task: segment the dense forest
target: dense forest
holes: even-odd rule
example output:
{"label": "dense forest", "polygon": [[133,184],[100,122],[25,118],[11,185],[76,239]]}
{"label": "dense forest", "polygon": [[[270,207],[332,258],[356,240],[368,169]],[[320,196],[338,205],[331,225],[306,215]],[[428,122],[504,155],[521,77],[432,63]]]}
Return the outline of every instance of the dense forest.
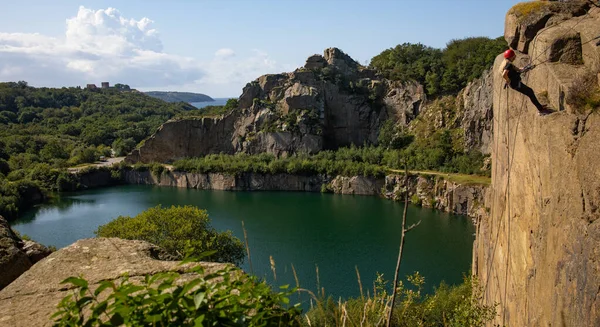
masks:
{"label": "dense forest", "polygon": [[20,208],[28,207],[30,201],[43,196],[43,192],[69,189],[69,176],[63,168],[85,163],[93,162],[101,156],[123,155],[130,151],[141,141],[150,135],[163,123],[176,115],[197,108],[184,103],[170,104],[135,91],[126,92],[113,89],[101,89],[91,90],[79,88],[37,88],[29,87],[26,82],[0,83],[0,215],[10,218],[18,214]]}
{"label": "dense forest", "polygon": [[156,98],[160,99],[167,102],[185,102],[189,103],[194,102],[212,102],[215,100],[207,95],[199,93],[183,92],[177,92],[155,91],[144,92],[147,95]]}
{"label": "dense forest", "polygon": [[393,48],[385,50],[371,59],[370,66],[382,72],[385,77],[394,80],[414,80],[425,86],[428,95],[435,96],[446,94],[455,94],[469,82],[481,75],[483,71],[491,66],[496,56],[507,48],[506,42],[502,36],[492,40],[486,37],[474,37],[450,41],[444,49],[437,49],[420,44],[402,43]]}

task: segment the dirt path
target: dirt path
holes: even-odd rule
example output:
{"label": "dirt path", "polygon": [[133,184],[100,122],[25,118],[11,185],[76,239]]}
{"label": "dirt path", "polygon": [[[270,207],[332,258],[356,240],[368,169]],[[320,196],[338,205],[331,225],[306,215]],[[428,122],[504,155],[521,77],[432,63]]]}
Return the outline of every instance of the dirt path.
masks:
{"label": "dirt path", "polygon": [[87,164],[75,167],[69,168],[68,169],[69,173],[74,173],[78,172],[83,169],[90,167],[102,167],[107,166],[109,167],[113,165],[113,164],[117,164],[121,162],[126,158],[124,157],[115,157],[113,158],[107,158],[106,161],[98,161],[92,164]]}

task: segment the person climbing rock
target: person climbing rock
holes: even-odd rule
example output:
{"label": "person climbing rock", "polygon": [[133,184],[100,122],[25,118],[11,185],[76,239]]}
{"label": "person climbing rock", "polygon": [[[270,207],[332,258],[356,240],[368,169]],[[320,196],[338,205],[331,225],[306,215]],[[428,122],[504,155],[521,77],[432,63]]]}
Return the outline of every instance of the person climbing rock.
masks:
{"label": "person climbing rock", "polygon": [[511,88],[527,96],[537,109],[540,115],[544,115],[552,112],[539,102],[533,90],[522,82],[520,74],[529,70],[533,69],[533,66],[527,66],[523,68],[519,68],[512,63],[516,57],[515,52],[511,49],[504,51],[504,56],[505,60],[501,66],[502,72],[502,76],[507,83],[505,84],[504,89],[507,85]]}

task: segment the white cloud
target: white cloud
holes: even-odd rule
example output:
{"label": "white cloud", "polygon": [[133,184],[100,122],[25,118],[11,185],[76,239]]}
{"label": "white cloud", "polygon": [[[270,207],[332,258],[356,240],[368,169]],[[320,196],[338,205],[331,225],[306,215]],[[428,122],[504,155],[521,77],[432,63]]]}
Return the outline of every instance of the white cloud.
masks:
{"label": "white cloud", "polygon": [[227,58],[235,56],[235,51],[229,48],[223,48],[221,49],[220,49],[215,52],[215,57],[226,58]]}
{"label": "white cloud", "polygon": [[145,17],[138,20],[123,17],[117,9],[113,8],[95,10],[80,6],[76,16],[66,20],[66,32],[64,38],[55,38],[40,34],[10,33],[0,33],[0,81],[27,80],[31,85],[50,86],[81,85],[106,81],[125,83],[140,89],[186,89],[210,94],[206,88],[217,94],[238,95],[245,84],[263,74],[277,72],[294,67],[279,65],[263,52],[254,50],[250,56],[239,57],[233,49],[223,48],[216,51],[212,60],[208,62],[202,62],[194,58],[181,56],[164,52],[159,32],[153,28],[153,21]]}

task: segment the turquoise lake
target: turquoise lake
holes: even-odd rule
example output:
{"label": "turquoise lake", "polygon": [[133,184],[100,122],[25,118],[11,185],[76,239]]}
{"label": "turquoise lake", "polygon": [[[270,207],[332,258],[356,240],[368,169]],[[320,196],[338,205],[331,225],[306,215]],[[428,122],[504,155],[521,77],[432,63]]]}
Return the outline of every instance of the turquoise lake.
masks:
{"label": "turquoise lake", "polygon": [[[355,267],[359,269],[363,286],[370,289],[378,271],[388,280],[393,279],[399,242],[403,204],[376,197],[294,192],[233,192],[127,185],[62,195],[55,203],[40,206],[28,212],[19,220],[13,223],[13,228],[44,244],[64,247],[81,238],[93,237],[97,227],[121,215],[133,216],[150,207],[178,205],[193,205],[207,210],[215,228],[219,230],[231,230],[233,234],[243,240],[242,220],[245,224],[255,275],[265,278],[274,285],[295,284],[291,266],[295,266],[302,288],[317,290],[316,266],[318,266],[320,286],[335,297],[358,296],[359,292]],[[407,234],[401,272],[402,276],[418,271],[425,277],[427,292],[442,281],[452,284],[460,283],[464,275],[470,270],[474,228],[467,217],[452,215],[425,208],[408,206],[408,224],[421,220],[421,224]],[[277,281],[274,281],[270,266],[270,255],[276,263]],[[247,260],[241,268],[250,273]]]}

